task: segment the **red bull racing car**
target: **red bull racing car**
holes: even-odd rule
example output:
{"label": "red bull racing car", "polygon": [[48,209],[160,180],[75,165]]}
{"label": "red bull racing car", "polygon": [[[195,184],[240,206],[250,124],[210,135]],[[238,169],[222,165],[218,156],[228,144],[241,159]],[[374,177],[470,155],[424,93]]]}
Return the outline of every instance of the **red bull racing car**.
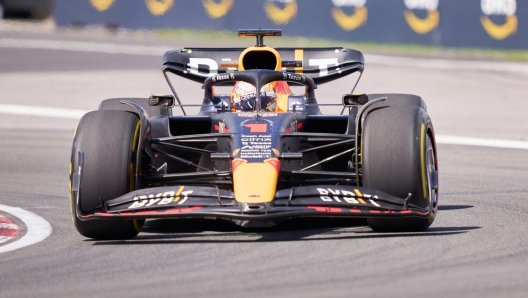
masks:
{"label": "red bull racing car", "polygon": [[[224,219],[246,227],[268,227],[288,219],[303,217],[342,217],[365,218],[374,231],[424,231],[434,221],[438,208],[438,164],[433,126],[422,97],[405,94],[346,94],[334,104],[340,106],[341,114],[322,115],[316,92],[317,86],[354,73],[363,73],[364,59],[361,52],[344,48],[272,48],[263,45],[264,36],[281,36],[281,30],[239,30],[239,36],[255,36],[257,45],[247,48],[181,48],[165,53],[162,71],[174,95],[153,95],[148,98],[109,99],[102,102],[98,110],[85,114],[79,122],[73,142],[70,168],[71,210],[76,228],[83,236],[99,239],[123,239],[136,237],[146,219],[159,218],[207,218]],[[197,115],[188,115],[168,77],[169,73],[203,84],[203,94]],[[217,94],[215,86],[234,86],[231,94]],[[289,86],[302,86],[302,94],[294,94]]]}

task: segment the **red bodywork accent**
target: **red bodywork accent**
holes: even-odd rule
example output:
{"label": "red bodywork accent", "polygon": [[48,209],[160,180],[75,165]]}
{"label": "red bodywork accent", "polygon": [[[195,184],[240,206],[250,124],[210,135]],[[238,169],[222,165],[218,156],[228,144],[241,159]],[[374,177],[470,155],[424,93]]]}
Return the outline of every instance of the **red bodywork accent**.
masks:
{"label": "red bodywork accent", "polygon": [[271,159],[267,159],[263,161],[273,166],[278,173],[280,172],[280,161],[278,159],[272,158]]}
{"label": "red bodywork accent", "polygon": [[250,124],[244,124],[244,127],[246,127],[250,128],[250,132],[253,133],[266,133],[268,129],[268,127],[267,123],[252,123]]}
{"label": "red bodywork accent", "polygon": [[[215,123],[214,128],[216,131],[219,131],[220,129],[219,125],[216,125]],[[229,133],[229,129],[225,128],[224,129],[224,133]]]}
{"label": "red bodywork accent", "polygon": [[[99,216],[107,216],[111,217],[117,215],[113,213],[101,212],[97,212],[94,214],[97,214]],[[88,215],[86,217],[90,216],[92,215]]]}
{"label": "red bodywork accent", "polygon": [[307,206],[307,208],[314,209],[318,212],[342,212],[342,208],[333,208],[329,207],[311,206]]}
{"label": "red bodywork accent", "polygon": [[135,211],[131,211],[116,213],[112,213],[100,212],[96,213],[96,215],[101,216],[117,216],[121,215],[125,216],[142,215],[156,215],[161,213],[166,214],[175,214],[191,212],[195,210],[198,210],[203,208],[199,206],[193,206],[195,207],[183,208],[176,208],[164,210],[157,210]]}
{"label": "red bodywork accent", "polygon": [[279,94],[291,94],[293,93],[289,86],[287,82],[283,81],[277,81],[273,83],[272,83],[276,93]]}
{"label": "red bodywork accent", "polygon": [[240,165],[247,162],[247,160],[243,159],[234,159],[232,162],[232,172],[235,172],[236,168]]}
{"label": "red bodywork accent", "polygon": [[[303,123],[298,123],[297,125],[297,129],[301,129],[303,127]],[[286,133],[290,133],[291,132],[291,128],[286,128],[285,131]]]}
{"label": "red bodywork accent", "polygon": [[122,212],[122,214],[145,215],[156,214],[161,213],[170,214],[174,214],[191,212],[194,210],[198,210],[203,208],[199,206],[194,206],[196,207],[184,208],[176,208],[165,210],[159,211],[153,210],[147,211],[127,212]]}

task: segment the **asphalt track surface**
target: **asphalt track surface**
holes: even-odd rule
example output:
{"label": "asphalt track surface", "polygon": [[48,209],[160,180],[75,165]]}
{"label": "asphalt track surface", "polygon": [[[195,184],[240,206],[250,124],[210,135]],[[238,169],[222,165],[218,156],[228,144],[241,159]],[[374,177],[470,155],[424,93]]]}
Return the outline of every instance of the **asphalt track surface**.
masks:
{"label": "asphalt track surface", "polygon": [[[21,116],[1,114],[0,119],[0,204],[21,207],[39,215],[52,224],[53,232],[46,240],[25,248],[0,254],[0,297],[55,297],[59,296],[106,297],[174,296],[179,297],[417,297],[526,297],[528,292],[528,185],[528,150],[519,150],[465,146],[439,145],[440,212],[432,227],[424,233],[375,234],[360,220],[291,221],[273,229],[247,230],[220,221],[194,220],[151,220],[136,239],[125,241],[95,241],[84,238],[77,233],[72,223],[68,203],[68,167],[75,119]],[[367,70],[357,90],[369,92],[407,92],[423,95],[438,134],[518,140],[528,140],[527,110],[528,104],[527,74],[499,71],[447,71],[434,68],[369,65],[367,59]],[[0,103],[93,110],[103,98],[141,96],[168,91],[159,70],[161,57],[34,49],[0,48]],[[38,34],[0,32],[0,38],[79,40],[108,43],[110,38],[56,34],[43,36]],[[154,42],[121,38],[116,43],[142,44]],[[343,89],[328,92],[338,103]],[[180,47],[177,41],[155,41]],[[200,88],[196,84],[188,83],[188,88]]]}

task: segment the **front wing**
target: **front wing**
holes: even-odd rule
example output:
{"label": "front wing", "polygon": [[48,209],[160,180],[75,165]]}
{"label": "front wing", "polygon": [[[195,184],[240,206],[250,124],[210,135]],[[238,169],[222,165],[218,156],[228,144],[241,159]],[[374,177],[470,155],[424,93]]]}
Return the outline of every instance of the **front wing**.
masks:
{"label": "front wing", "polygon": [[427,217],[431,214],[429,208],[421,208],[408,203],[411,194],[406,198],[398,198],[382,192],[364,187],[344,186],[305,186],[277,191],[273,202],[262,204],[254,204],[240,203],[236,201],[233,192],[212,187],[188,186],[171,186],[151,188],[134,191],[117,198],[102,203],[101,208],[87,213],[82,211],[79,198],[79,182],[74,178],[73,196],[77,202],[75,210],[77,218],[82,221],[96,219],[127,219],[172,218],[182,217],[189,218],[215,218],[256,221],[285,219],[297,217],[356,217],[360,218],[377,217],[393,218],[398,217]]}

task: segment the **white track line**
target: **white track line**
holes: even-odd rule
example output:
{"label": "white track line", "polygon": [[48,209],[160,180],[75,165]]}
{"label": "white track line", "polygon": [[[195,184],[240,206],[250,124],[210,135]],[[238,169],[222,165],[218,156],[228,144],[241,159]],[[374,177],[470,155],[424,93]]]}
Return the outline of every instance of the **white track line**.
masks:
{"label": "white track line", "polygon": [[173,49],[170,47],[137,45],[126,44],[90,42],[69,41],[34,39],[28,39],[0,38],[0,47],[7,48],[41,49],[56,50],[62,50],[84,52],[90,52],[116,54],[142,55],[157,56],[162,56],[167,51]]}
{"label": "white track line", "polygon": [[39,242],[45,239],[50,235],[52,231],[52,227],[46,220],[39,216],[33,213],[23,209],[17,207],[13,207],[0,204],[0,210],[4,212],[8,213],[16,217],[22,221],[25,225],[27,229],[26,234],[21,238],[13,242],[3,246],[0,246],[0,253],[11,251],[31,245]]}
{"label": "white track line", "polygon": [[[28,116],[37,116],[72,119],[80,119],[83,115],[89,111],[85,110],[60,108],[42,107],[4,104],[0,104],[0,114],[6,114]],[[436,143],[441,144],[475,146],[500,148],[511,149],[519,149],[528,150],[528,141],[509,140],[497,139],[489,139],[469,137],[442,135],[436,135]]]}
{"label": "white track line", "polygon": [[77,109],[55,108],[49,107],[20,105],[4,104],[0,104],[0,114],[5,114],[27,116],[38,116],[60,118],[76,119],[80,119],[83,115],[89,111]]}
{"label": "white track line", "polygon": [[528,74],[528,63],[499,61],[475,61],[463,60],[441,59],[420,58],[400,57],[380,55],[370,54],[365,54],[365,64],[371,64],[405,67],[412,67],[432,69],[455,70],[483,71],[487,72],[494,71]]}
{"label": "white track line", "polygon": [[528,141],[508,140],[499,139],[477,138],[457,136],[441,135],[435,136],[437,144],[462,145],[471,146],[492,147],[496,148],[519,149],[528,150]]}
{"label": "white track line", "polygon": [[6,242],[12,239],[12,237],[6,236],[0,236],[0,244],[4,242]]}
{"label": "white track line", "polygon": [[[109,43],[55,40],[35,39],[9,38],[0,38],[0,48],[40,49],[103,53],[155,56],[161,57],[167,51],[173,49],[171,46],[155,46]],[[520,73],[528,74],[528,63],[500,61],[480,61],[462,60],[401,57],[371,54],[365,54],[365,60],[366,64],[388,65],[392,66],[450,70],[493,71]]]}

